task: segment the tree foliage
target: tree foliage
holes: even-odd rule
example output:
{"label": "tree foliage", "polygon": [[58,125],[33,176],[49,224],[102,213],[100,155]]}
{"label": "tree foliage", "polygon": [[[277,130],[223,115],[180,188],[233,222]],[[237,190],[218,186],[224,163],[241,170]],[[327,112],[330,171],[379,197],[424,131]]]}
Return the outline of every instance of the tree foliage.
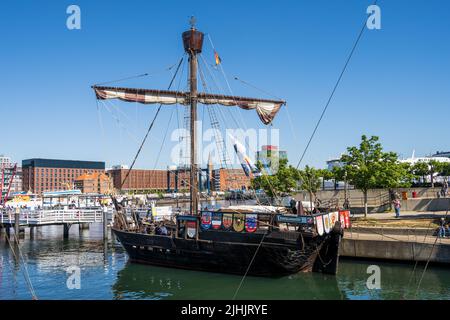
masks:
{"label": "tree foliage", "polygon": [[303,190],[307,191],[311,194],[315,195],[320,188],[321,184],[320,177],[322,176],[323,178],[323,170],[317,169],[314,168],[307,165],[303,170],[299,170],[300,184],[300,188]]}
{"label": "tree foliage", "polygon": [[[255,189],[262,189],[269,197],[273,198],[277,195],[284,194],[291,194],[297,190],[298,183],[299,179],[299,172],[293,167],[289,165],[287,159],[279,159],[278,169],[276,173],[272,175],[264,175],[256,177],[252,180],[252,187]],[[256,164],[260,167],[261,165],[260,163]]]}
{"label": "tree foliage", "polygon": [[399,163],[397,154],[394,152],[384,152],[381,143],[378,142],[379,139],[376,135],[369,138],[363,135],[359,146],[347,147],[347,154],[342,155],[341,160],[344,164],[343,168],[336,171],[341,175],[345,172],[347,173],[347,178],[356,188],[365,192],[370,189],[375,188],[385,188],[406,187],[410,186],[412,177],[408,169],[407,165]]}

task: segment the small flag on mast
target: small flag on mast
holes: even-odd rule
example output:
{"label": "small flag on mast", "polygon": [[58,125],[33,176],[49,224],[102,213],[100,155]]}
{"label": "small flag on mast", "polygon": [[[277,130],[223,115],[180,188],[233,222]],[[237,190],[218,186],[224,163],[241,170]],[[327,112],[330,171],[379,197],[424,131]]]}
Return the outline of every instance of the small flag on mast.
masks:
{"label": "small flag on mast", "polygon": [[221,59],[217,52],[214,50],[214,52],[215,62],[216,66],[220,64],[221,63]]}

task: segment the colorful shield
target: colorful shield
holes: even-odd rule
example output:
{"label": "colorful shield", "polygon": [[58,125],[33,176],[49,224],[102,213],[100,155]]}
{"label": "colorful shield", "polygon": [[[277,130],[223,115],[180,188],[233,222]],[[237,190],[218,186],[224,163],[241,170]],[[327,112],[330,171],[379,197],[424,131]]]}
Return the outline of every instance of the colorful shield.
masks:
{"label": "colorful shield", "polygon": [[234,214],[233,221],[233,228],[236,232],[240,232],[244,230],[245,224],[245,216],[246,215],[238,213],[240,214]]}
{"label": "colorful shield", "polygon": [[257,228],[257,214],[246,214],[245,227],[246,231],[249,232],[255,232]]}
{"label": "colorful shield", "polygon": [[206,230],[210,228],[211,226],[211,216],[212,216],[211,212],[202,212],[201,223],[201,227]]}
{"label": "colorful shield", "polygon": [[190,238],[195,238],[197,229],[197,225],[195,221],[188,221],[186,222],[186,226],[187,236]]}
{"label": "colorful shield", "polygon": [[214,212],[213,211],[211,220],[212,228],[215,229],[220,229],[220,228],[222,224],[222,213]]}
{"label": "colorful shield", "polygon": [[315,219],[315,223],[317,230],[318,233],[321,237],[324,233],[324,227],[323,220],[322,216],[318,216],[313,219]]}
{"label": "colorful shield", "polygon": [[351,226],[350,215],[350,211],[347,210],[345,213],[345,228],[350,228]]}
{"label": "colorful shield", "polygon": [[327,233],[328,234],[331,230],[331,225],[330,218],[328,214],[326,214],[322,216],[323,218],[324,223],[324,227],[325,233]]}
{"label": "colorful shield", "polygon": [[339,211],[339,220],[341,224],[342,228],[346,228],[345,216],[345,212],[347,211]]}
{"label": "colorful shield", "polygon": [[222,222],[223,228],[227,230],[231,228],[233,224],[233,215],[229,213],[225,213],[227,214],[223,214]]}
{"label": "colorful shield", "polygon": [[330,218],[331,227],[332,229],[335,225],[335,223],[339,221],[339,212],[337,211],[335,212],[333,212],[329,214]]}

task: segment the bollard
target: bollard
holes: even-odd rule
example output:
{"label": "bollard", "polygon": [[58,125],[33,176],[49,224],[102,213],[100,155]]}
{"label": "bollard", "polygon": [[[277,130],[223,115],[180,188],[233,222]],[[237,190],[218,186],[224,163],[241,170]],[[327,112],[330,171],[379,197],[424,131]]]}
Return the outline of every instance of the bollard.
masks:
{"label": "bollard", "polygon": [[63,237],[64,239],[68,239],[69,237],[69,230],[71,225],[67,223],[66,223],[64,224],[63,225]]}
{"label": "bollard", "polygon": [[107,216],[108,210],[106,206],[103,209],[103,239],[106,240],[108,239],[107,226]]}
{"label": "bollard", "polygon": [[19,238],[20,218],[20,209],[18,208],[16,208],[15,215],[15,219],[14,228],[15,236],[18,242]]}

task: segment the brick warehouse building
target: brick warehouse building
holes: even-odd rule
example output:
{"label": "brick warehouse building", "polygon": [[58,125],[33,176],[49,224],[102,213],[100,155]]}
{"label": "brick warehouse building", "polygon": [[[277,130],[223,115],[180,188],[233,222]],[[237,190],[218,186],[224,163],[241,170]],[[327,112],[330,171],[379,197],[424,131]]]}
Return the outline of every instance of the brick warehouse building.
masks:
{"label": "brick warehouse building", "polygon": [[[116,168],[107,171],[111,178],[114,189],[118,190],[138,192],[141,191],[156,191],[160,190],[162,191],[179,189],[177,190],[188,189],[189,183],[189,172],[183,171],[178,173],[178,177],[175,179],[175,172],[168,170],[164,170],[132,169],[122,188],[121,185],[130,169],[125,168]],[[177,182],[177,188],[175,188],[175,182]]]}
{"label": "brick warehouse building", "polygon": [[95,173],[86,173],[79,176],[75,179],[74,184],[74,188],[79,190],[83,193],[90,193],[107,194],[112,192],[112,183],[110,178],[107,174],[100,172]]}
{"label": "brick warehouse building", "polygon": [[213,180],[212,185],[214,191],[219,191],[240,190],[249,189],[251,185],[251,179],[245,175],[243,169],[226,169],[222,168],[220,169],[213,170]]}
{"label": "brick warehouse building", "polygon": [[75,179],[80,176],[87,173],[105,173],[105,163],[96,161],[61,160],[34,158],[32,159],[27,159],[22,161],[23,190],[38,194],[48,191],[63,190],[73,189]]}

